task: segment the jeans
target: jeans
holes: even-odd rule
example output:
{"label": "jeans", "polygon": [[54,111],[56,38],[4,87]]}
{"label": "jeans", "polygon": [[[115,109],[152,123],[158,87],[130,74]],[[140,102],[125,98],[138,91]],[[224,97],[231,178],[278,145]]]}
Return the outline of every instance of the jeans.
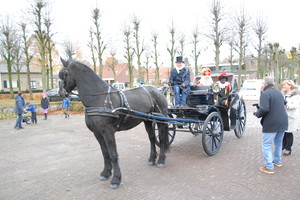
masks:
{"label": "jeans", "polygon": [[31,116],[32,120],[32,123],[35,123],[36,125],[37,121],[36,112],[32,112]]}
{"label": "jeans", "polygon": [[[262,138],[262,151],[264,156],[265,162],[265,167],[268,169],[274,169],[274,165],[273,162],[276,163],[280,164],[281,162],[282,146],[282,142],[284,134],[284,132],[275,132],[271,133],[263,133]],[[274,157],[273,159],[272,150],[272,146],[273,142],[275,146],[274,151]]]}
{"label": "jeans", "polygon": [[[174,87],[175,104],[175,106],[186,106],[186,102],[187,96],[185,92],[181,90],[183,89],[180,88],[180,86],[176,85]],[[181,91],[181,96],[180,94]]]}
{"label": "jeans", "polygon": [[22,121],[23,119],[22,114],[18,114],[18,117],[16,121],[15,128],[20,127],[18,128],[22,127]]}

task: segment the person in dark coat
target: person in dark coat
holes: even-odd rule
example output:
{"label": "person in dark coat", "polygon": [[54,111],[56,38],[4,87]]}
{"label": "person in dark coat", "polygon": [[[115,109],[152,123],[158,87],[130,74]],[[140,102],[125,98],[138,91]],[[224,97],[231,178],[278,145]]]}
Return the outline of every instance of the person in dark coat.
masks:
{"label": "person in dark coat", "polygon": [[184,65],[183,57],[182,56],[178,56],[177,58],[176,56],[176,66],[172,69],[170,73],[170,77],[169,81],[171,85],[173,88],[175,100],[175,106],[178,108],[182,108],[186,106],[186,103],[187,97],[190,91],[190,71]]}
{"label": "person in dark coat", "polygon": [[[270,174],[274,174],[274,165],[278,167],[282,167],[282,141],[284,136],[284,132],[288,129],[288,118],[287,113],[285,107],[285,101],[284,97],[281,92],[274,88],[274,82],[272,77],[266,77],[263,84],[262,89],[263,90],[260,97],[260,103],[259,108],[254,114],[256,117],[261,118],[262,130],[262,150],[265,161],[265,166],[259,168],[262,172]],[[274,158],[272,152],[272,147],[273,143],[275,147],[274,150]]]}
{"label": "person in dark coat", "polygon": [[41,106],[43,109],[44,116],[44,120],[47,120],[47,116],[49,104],[49,101],[47,97],[46,93],[43,93],[41,101]]}
{"label": "person in dark coat", "polygon": [[16,120],[16,123],[14,128],[20,130],[18,129],[23,129],[22,125],[22,121],[23,119],[22,114],[24,113],[25,105],[26,107],[24,99],[22,96],[22,92],[18,92],[18,94],[15,98],[15,105],[14,110],[15,112],[18,116]]}

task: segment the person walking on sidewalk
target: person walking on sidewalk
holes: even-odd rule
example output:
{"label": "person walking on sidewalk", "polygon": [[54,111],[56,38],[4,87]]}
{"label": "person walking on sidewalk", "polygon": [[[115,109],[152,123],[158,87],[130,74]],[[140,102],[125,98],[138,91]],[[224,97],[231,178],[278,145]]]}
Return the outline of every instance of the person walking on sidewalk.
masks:
{"label": "person walking on sidewalk", "polygon": [[38,124],[37,123],[36,110],[34,104],[32,104],[29,102],[27,102],[26,105],[27,106],[26,110],[31,112],[31,115],[32,123]]}
{"label": "person walking on sidewalk", "polygon": [[70,107],[70,102],[69,98],[65,96],[65,98],[63,100],[62,106],[65,116],[65,118],[69,118],[68,110]]}
{"label": "person walking on sidewalk", "polygon": [[[262,88],[262,92],[260,98],[260,103],[259,108],[254,114],[256,117],[261,118],[262,130],[262,150],[265,162],[264,167],[260,167],[259,170],[265,173],[274,174],[274,165],[278,167],[282,166],[282,156],[281,158],[282,150],[282,142],[284,134],[288,127],[288,118],[287,113],[285,109],[285,101],[284,97],[281,92],[274,88],[274,82],[272,77],[266,77],[263,84]],[[272,147],[273,143],[275,145],[274,152],[274,158],[272,152]]]}
{"label": "person walking on sidewalk", "polygon": [[22,96],[22,92],[18,92],[18,94],[15,98],[15,104],[14,111],[18,116],[16,120],[16,123],[14,128],[20,130],[18,129],[23,129],[22,125],[22,121],[23,119],[22,115],[24,112],[25,106],[25,102],[23,97]]}
{"label": "person walking on sidewalk", "polygon": [[288,115],[288,130],[285,132],[283,140],[283,144],[282,148],[284,152],[283,155],[291,155],[292,150],[291,148],[293,144],[293,132],[298,131],[300,128],[300,90],[298,86],[291,80],[286,80],[282,82],[283,86],[282,90],[284,95],[287,102],[286,106],[286,110]]}
{"label": "person walking on sidewalk", "polygon": [[45,92],[44,94],[43,92],[41,102],[41,106],[43,110],[44,116],[44,120],[47,120],[47,116],[49,104],[49,101]]}

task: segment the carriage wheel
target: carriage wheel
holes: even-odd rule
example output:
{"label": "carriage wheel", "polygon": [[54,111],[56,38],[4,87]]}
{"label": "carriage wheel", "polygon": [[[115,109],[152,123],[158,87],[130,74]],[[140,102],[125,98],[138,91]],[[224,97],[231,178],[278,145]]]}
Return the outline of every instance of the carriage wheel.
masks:
{"label": "carriage wheel", "polygon": [[197,135],[202,132],[202,125],[199,123],[190,123],[189,126],[190,132],[194,135],[196,136]]}
{"label": "carriage wheel", "polygon": [[236,128],[234,130],[236,137],[240,138],[244,133],[245,132],[246,122],[246,107],[245,103],[243,99],[240,99],[238,109],[237,107],[236,120]]}
{"label": "carriage wheel", "polygon": [[207,117],[203,126],[202,139],[202,144],[205,151],[209,156],[212,156],[216,154],[221,146],[221,145],[223,138],[223,123],[221,118],[218,112],[212,112]]}
{"label": "carriage wheel", "polygon": [[[176,133],[176,124],[168,123],[168,139],[167,146],[169,147],[172,143],[174,140]],[[153,129],[155,132],[155,144],[159,147],[160,147],[159,136],[158,128],[157,123],[153,122]],[[173,116],[171,114],[167,115],[171,118],[173,118]]]}

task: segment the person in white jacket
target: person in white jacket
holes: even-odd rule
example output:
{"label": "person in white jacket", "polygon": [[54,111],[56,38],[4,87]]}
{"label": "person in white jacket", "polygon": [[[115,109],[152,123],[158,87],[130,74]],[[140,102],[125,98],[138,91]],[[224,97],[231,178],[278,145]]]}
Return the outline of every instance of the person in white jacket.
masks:
{"label": "person in white jacket", "polygon": [[300,90],[299,86],[295,85],[294,81],[290,80],[286,80],[282,82],[283,89],[282,87],[283,95],[284,95],[287,102],[286,106],[286,110],[288,115],[288,129],[285,133],[283,140],[283,144],[282,147],[283,151],[283,155],[291,155],[293,142],[293,132],[298,131],[300,130]]}

